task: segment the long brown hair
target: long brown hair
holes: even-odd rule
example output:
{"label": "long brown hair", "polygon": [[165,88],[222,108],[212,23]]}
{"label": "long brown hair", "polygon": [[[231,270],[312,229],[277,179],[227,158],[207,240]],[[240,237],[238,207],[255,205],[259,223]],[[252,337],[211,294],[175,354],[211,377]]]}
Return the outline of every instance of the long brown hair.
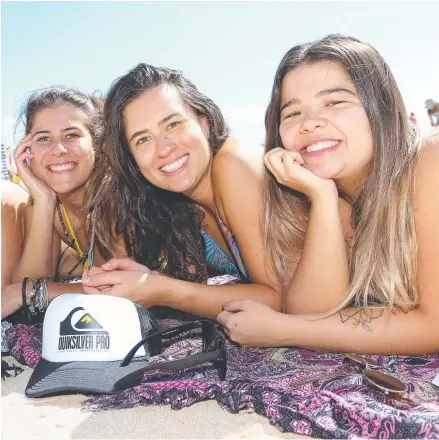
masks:
{"label": "long brown hair", "polygon": [[[270,102],[265,115],[266,138],[265,152],[282,145],[279,129],[282,80],[288,72],[303,64],[324,61],[332,61],[342,65],[353,81],[370,123],[374,144],[374,155],[359,197],[352,204],[352,222],[354,233],[349,252],[350,286],[344,301],[329,313],[333,313],[347,306],[365,308],[372,305],[382,307],[396,307],[407,310],[415,306],[418,300],[416,277],[417,270],[416,265],[417,243],[413,214],[413,192],[414,170],[419,155],[420,145],[418,132],[407,121],[407,114],[400,92],[388,66],[381,56],[372,46],[357,39],[337,34],[306,44],[294,47],[285,54],[276,72]],[[310,206],[309,199],[294,190],[279,185],[274,176],[265,169],[264,186],[265,211],[262,222],[268,255],[284,288],[291,279],[291,268],[297,267],[298,261],[292,261],[292,256],[303,249]]]}
{"label": "long brown hair", "polygon": [[183,194],[165,190],[152,185],[141,173],[130,149],[126,136],[123,118],[123,112],[126,106],[148,90],[165,85],[175,88],[184,102],[199,116],[205,116],[208,122],[209,130],[207,137],[213,156],[218,152],[229,135],[229,130],[220,110],[214,102],[198,90],[180,71],[143,64],[139,64],[113,83],[106,98],[104,113],[106,126],[104,145],[103,166],[92,178],[93,198],[90,203],[90,209],[94,208],[96,219],[96,234],[105,257],[111,256],[111,248],[118,240],[123,239],[128,255],[152,269],[161,269],[176,278],[192,281],[198,281],[207,278],[207,268],[204,256],[204,244],[201,232],[202,213],[197,204]]}

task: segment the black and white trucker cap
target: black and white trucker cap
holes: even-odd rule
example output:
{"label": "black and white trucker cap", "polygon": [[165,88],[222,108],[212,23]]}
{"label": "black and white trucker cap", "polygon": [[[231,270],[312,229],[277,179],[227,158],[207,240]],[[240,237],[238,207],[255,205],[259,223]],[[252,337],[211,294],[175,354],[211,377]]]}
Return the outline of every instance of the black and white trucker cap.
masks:
{"label": "black and white trucker cap", "polygon": [[[163,369],[179,370],[212,361],[217,368],[221,379],[225,378],[226,356],[223,338],[216,328],[217,323],[205,319],[189,322],[173,328],[158,330],[155,320],[147,310],[125,298],[104,295],[64,294],[54,299],[47,309],[43,325],[42,356],[30,379],[25,392],[27,397],[42,397],[56,394],[81,393],[112,394],[140,383],[143,373],[148,370]],[[157,354],[164,340],[173,341],[177,336],[186,335],[195,329],[202,330],[203,344],[202,352],[179,359],[150,364],[150,357]]]}
{"label": "black and white trucker cap", "polygon": [[128,374],[136,370],[148,360],[147,344],[140,346],[129,365],[121,367],[121,362],[132,348],[156,327],[154,320],[147,310],[127,299],[105,295],[63,294],[54,299],[47,309],[43,325],[42,348],[42,356],[30,379],[25,392],[27,397],[40,397],[49,395],[73,392],[90,393],[113,393],[121,390],[114,389],[116,382]]}

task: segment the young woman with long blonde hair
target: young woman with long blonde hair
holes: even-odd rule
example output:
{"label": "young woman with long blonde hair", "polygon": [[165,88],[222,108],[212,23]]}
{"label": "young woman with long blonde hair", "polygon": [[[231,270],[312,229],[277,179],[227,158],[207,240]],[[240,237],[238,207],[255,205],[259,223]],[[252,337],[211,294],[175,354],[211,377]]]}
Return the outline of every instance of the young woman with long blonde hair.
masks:
{"label": "young woman with long blonde hair", "polygon": [[400,92],[387,64],[374,48],[358,39],[331,34],[322,40],[294,47],[285,54],[276,73],[270,103],[266,113],[265,176],[265,211],[264,222],[265,242],[272,265],[283,288],[285,314],[278,314],[255,302],[228,302],[218,318],[234,340],[247,345],[290,345],[312,349],[383,353],[415,354],[439,351],[439,136],[421,142],[416,129],[408,124],[405,107]]}

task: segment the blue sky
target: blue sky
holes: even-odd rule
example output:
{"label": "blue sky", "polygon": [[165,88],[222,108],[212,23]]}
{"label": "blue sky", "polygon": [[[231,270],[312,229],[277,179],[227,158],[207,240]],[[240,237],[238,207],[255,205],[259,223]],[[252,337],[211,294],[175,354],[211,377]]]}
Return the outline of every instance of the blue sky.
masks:
{"label": "blue sky", "polygon": [[137,2],[2,2],[1,6],[1,30],[2,142],[11,143],[12,125],[17,112],[31,91],[50,85],[60,84],[74,86],[86,92],[100,90],[105,93],[113,81],[140,62],[179,69],[220,106],[236,136],[261,143],[264,136],[263,118],[276,68],[284,53],[293,46],[336,32],[356,36],[374,45],[389,63],[403,94],[408,110],[416,112],[421,128],[429,128],[423,101],[429,97],[439,101],[439,80],[438,33],[439,2]]}

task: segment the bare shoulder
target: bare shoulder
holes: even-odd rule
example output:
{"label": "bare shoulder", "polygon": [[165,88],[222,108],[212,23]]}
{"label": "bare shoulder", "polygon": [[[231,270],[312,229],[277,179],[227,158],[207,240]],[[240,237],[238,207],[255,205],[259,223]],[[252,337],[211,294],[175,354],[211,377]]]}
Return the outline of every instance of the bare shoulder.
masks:
{"label": "bare shoulder", "polygon": [[263,167],[263,147],[256,143],[237,139],[231,137],[227,139],[222,147],[215,156],[212,167],[213,179],[232,177],[234,179],[240,179],[239,172],[244,172],[248,178],[248,174],[253,174],[259,177],[262,173]]}
{"label": "bare shoulder", "polygon": [[424,140],[420,152],[419,159],[416,165],[414,184],[414,198],[415,218],[417,223],[421,224],[438,221],[433,219],[439,219],[439,135],[434,135]]}
{"label": "bare shoulder", "polygon": [[223,220],[230,225],[234,212],[243,217],[243,212],[247,212],[251,215],[255,216],[260,208],[261,198],[261,188],[263,165],[263,151],[261,146],[237,140],[233,138],[229,138],[215,157],[212,167],[212,181],[215,203]]}
{"label": "bare shoulder", "polygon": [[436,191],[436,197],[439,183],[439,133],[438,133],[425,139],[422,145],[418,162],[416,166],[415,177],[415,195],[425,191],[429,192],[432,191]]}

